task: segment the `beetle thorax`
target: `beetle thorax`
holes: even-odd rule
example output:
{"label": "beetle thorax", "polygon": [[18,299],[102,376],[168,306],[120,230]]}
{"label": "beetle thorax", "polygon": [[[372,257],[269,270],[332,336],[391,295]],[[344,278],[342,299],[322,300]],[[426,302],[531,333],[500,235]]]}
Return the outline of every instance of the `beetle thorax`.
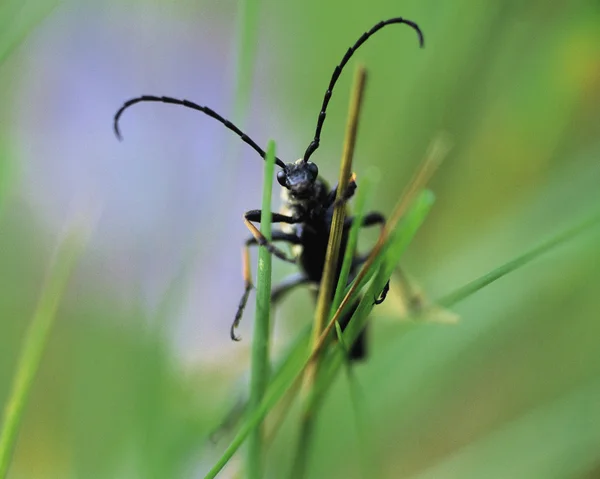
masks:
{"label": "beetle thorax", "polygon": [[310,195],[297,196],[290,190],[286,188],[282,188],[281,193],[282,207],[288,215],[295,216],[302,216],[306,213],[312,213],[322,209],[328,196],[329,191],[329,187],[325,181],[319,178],[311,184]]}

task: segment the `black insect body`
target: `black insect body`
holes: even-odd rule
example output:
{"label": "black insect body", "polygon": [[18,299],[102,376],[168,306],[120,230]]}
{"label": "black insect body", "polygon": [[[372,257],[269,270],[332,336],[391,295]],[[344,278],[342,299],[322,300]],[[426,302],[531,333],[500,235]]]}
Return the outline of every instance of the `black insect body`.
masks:
{"label": "black insect body", "polygon": [[[272,213],[272,222],[282,224],[281,230],[273,232],[271,241],[267,241],[255,224],[261,222],[262,210],[250,210],[244,214],[244,221],[252,235],[244,244],[243,272],[245,287],[231,330],[232,339],[237,340],[235,329],[240,321],[252,287],[249,247],[258,244],[266,247],[273,255],[287,262],[298,263],[300,272],[286,279],[272,291],[272,301],[276,302],[286,293],[295,287],[304,284],[319,285],[324,267],[325,257],[337,194],[337,186],[331,190],[325,180],[319,177],[317,164],[308,160],[319,146],[321,132],[326,116],[326,110],[336,83],[344,67],[357,49],[371,36],[384,27],[393,24],[405,24],[417,31],[420,47],[424,44],[422,32],[415,23],[401,18],[394,18],[378,23],[360,37],[348,50],[334,71],[323,100],[314,138],[307,148],[302,158],[287,164],[276,157],[276,163],[281,169],[277,174],[277,180],[283,188],[284,207],[281,213]],[[209,108],[189,101],[169,97],[144,95],[125,102],[114,116],[114,132],[120,140],[119,120],[123,112],[132,105],[143,102],[159,102],[179,105],[199,111],[213,118],[235,133],[264,159],[266,153],[252,139],[233,124]],[[337,275],[339,273],[347,241],[347,234],[353,221],[353,217],[346,217],[340,249]],[[384,225],[384,216],[378,213],[371,213],[364,216],[361,226]],[[356,359],[364,357],[364,332],[352,347],[351,358]],[[339,201],[347,201],[354,193],[356,185],[353,177]],[[289,256],[273,243],[283,242],[293,245],[294,255]],[[352,280],[358,266],[367,259],[356,255],[349,279]],[[345,327],[357,303],[347,317],[341,321],[341,327]],[[376,304],[382,302],[388,289],[387,284]]]}
{"label": "black insect body", "polygon": [[[293,190],[284,189],[282,193],[285,214],[292,217],[302,217],[306,212],[310,212],[302,222],[294,223],[288,226],[281,226],[283,231],[299,239],[297,244],[301,246],[296,253],[301,272],[289,277],[273,290],[271,299],[273,304],[279,301],[283,295],[295,286],[302,284],[312,284],[316,287],[314,291],[316,296],[318,292],[318,287],[321,281],[333,216],[337,188],[331,191],[326,181],[318,177],[313,183],[314,193],[309,200],[298,198],[293,194]],[[340,244],[340,252],[335,277],[339,276],[348,239],[348,233],[354,219],[347,214]],[[363,332],[352,347],[350,353],[350,359],[359,359],[364,357],[366,353],[366,332]],[[385,220],[384,216],[378,213],[370,213],[363,218],[361,226],[366,227],[376,225],[384,226]],[[367,259],[367,255],[355,257],[350,271],[349,281],[353,280],[359,266]],[[345,316],[340,319],[340,326],[344,329],[358,305],[357,300]],[[351,178],[349,187],[342,198],[347,199],[351,197],[356,187],[355,179]],[[387,288],[376,302],[381,303],[385,297]],[[299,159],[297,163],[304,161]]]}

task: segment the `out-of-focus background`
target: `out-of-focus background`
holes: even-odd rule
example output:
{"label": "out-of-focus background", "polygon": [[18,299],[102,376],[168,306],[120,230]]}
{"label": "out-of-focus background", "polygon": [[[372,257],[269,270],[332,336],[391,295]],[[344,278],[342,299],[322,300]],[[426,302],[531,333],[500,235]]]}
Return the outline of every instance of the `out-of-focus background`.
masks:
{"label": "out-of-focus background", "polygon": [[[76,218],[85,217],[92,235],[61,304],[18,441],[10,478],[200,478],[225,446],[209,444],[207,434],[245,391],[254,307],[249,307],[241,329],[242,343],[230,342],[229,327],[242,290],[240,248],[248,233],[241,220],[244,210],[259,208],[263,161],[225,128],[199,113],[166,105],[146,104],[134,107],[122,116],[123,143],[112,135],[112,116],[125,99],[145,93],[192,99],[236,120],[261,145],[274,138],[283,161],[299,158],[312,138],[321,100],[334,67],[359,35],[381,19],[400,15],[418,22],[426,37],[426,49],[419,49],[413,30],[394,25],[377,34],[355,56],[370,72],[355,161],[358,179],[374,166],[381,174],[370,208],[388,213],[434,137],[443,131],[452,138],[453,148],[431,185],[438,202],[408,253],[405,266],[431,299],[438,298],[596,212],[600,198],[600,5],[595,1],[331,1],[260,1],[260,9],[240,14],[236,1],[22,2],[10,0],[0,6],[0,402],[5,403],[23,337],[34,310],[56,245]],[[324,406],[309,471],[310,477],[360,477],[361,455],[376,465],[379,478],[591,478],[600,475],[600,247],[597,227],[474,295],[453,309],[461,317],[457,325],[401,322],[389,305],[379,308],[371,338],[371,358],[355,372],[364,394],[362,406],[369,451],[358,442],[346,378],[340,377]],[[337,177],[353,64],[334,92],[316,161],[325,178]],[[298,290],[276,311],[275,350],[281,350],[312,317],[312,297]],[[268,477],[286,477],[295,446],[295,422],[289,421],[269,451]],[[290,265],[276,266],[276,280],[294,269]],[[245,41],[238,36],[244,21],[252,26]],[[232,477],[237,467],[235,459],[222,477]]]}

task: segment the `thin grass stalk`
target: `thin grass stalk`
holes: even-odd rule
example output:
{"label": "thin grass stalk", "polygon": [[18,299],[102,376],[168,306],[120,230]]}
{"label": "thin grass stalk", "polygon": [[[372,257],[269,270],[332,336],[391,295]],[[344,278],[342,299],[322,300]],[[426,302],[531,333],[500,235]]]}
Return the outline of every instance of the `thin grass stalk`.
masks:
{"label": "thin grass stalk", "polygon": [[[359,65],[355,72],[347,123],[338,183],[336,201],[338,203],[334,210],[322,279],[320,284],[313,329],[313,351],[315,348],[324,326],[328,320],[333,289],[335,282],[339,253],[347,207],[343,199],[349,184],[352,171],[352,162],[356,141],[360,112],[366,84],[367,74],[365,67]],[[307,372],[307,382],[311,383],[311,371]],[[315,368],[318,360],[315,355]]]}
{"label": "thin grass stalk", "polygon": [[[336,197],[337,204],[334,209],[323,273],[320,285],[313,327],[312,339],[314,358],[304,374],[305,386],[309,391],[318,373],[318,364],[319,360],[317,348],[318,340],[330,313],[332,295],[336,277],[340,246],[343,234],[344,224],[347,207],[344,198],[349,184],[352,171],[352,162],[356,141],[360,112],[366,84],[367,74],[366,69],[360,65],[356,68],[351,96]],[[299,440],[296,451],[291,477],[301,479],[305,474],[312,439],[316,411],[309,407],[305,407],[303,413]]]}
{"label": "thin grass stalk", "polygon": [[[311,330],[311,324],[306,324],[293,342],[282,355],[282,359],[277,362],[272,368],[270,376],[270,382],[276,381],[295,370],[294,367],[298,360],[304,357],[309,346]],[[232,430],[247,416],[248,404],[248,400],[246,397],[242,402],[231,407],[219,425],[211,431],[208,436],[211,442],[215,443],[220,440],[223,435]],[[283,413],[281,420],[277,420],[277,415],[274,410],[275,414],[266,421],[266,429],[264,442],[269,446],[281,424],[285,416]],[[277,406],[277,408],[282,407],[283,399]]]}
{"label": "thin grass stalk", "polygon": [[[361,454],[360,460],[362,475],[365,479],[375,470],[365,433],[365,414],[363,406],[364,395],[349,359],[350,348],[343,338],[341,327],[336,321],[335,326],[338,341],[345,354],[345,369],[350,391],[350,398],[355,420],[358,443]],[[361,182],[361,187],[358,189],[353,209],[353,222],[348,235],[348,239],[344,257],[333,300],[330,309],[330,317],[334,314],[342,300],[356,252],[358,240],[366,205],[366,201],[371,191],[371,181],[366,175]]]}
{"label": "thin grass stalk", "polygon": [[600,214],[596,214],[586,219],[575,226],[568,229],[563,232],[548,239],[532,249],[495,269],[455,290],[434,302],[437,305],[448,308],[452,306],[506,275],[524,266],[545,253],[565,243],[591,228],[600,224]]}
{"label": "thin grass stalk", "polygon": [[435,201],[435,195],[429,190],[424,190],[419,195],[410,209],[396,229],[391,233],[389,242],[379,268],[367,291],[362,298],[355,314],[344,332],[344,336],[347,342],[353,341],[358,336],[366,324],[366,320],[374,306],[373,300],[383,288],[400,262],[405,252],[412,242],[418,231],[425,221]]}
{"label": "thin grass stalk", "polygon": [[371,182],[367,176],[361,182],[361,187],[357,190],[356,200],[353,209],[354,220],[352,225],[348,234],[348,239],[345,253],[333,300],[331,305],[329,317],[331,317],[340,305],[344,295],[345,288],[348,282],[349,274],[354,260],[357,247],[359,233],[360,231],[365,210],[367,197],[369,196],[371,189]]}
{"label": "thin grass stalk", "polygon": [[[434,197],[432,193],[426,190],[421,193],[401,224],[393,233],[383,259],[374,278],[362,298],[352,319],[343,333],[343,340],[345,344],[352,344],[360,334],[366,325],[371,312],[374,306],[373,300],[379,293],[400,261],[402,256],[410,244],[429,213],[434,201]],[[333,383],[335,377],[345,360],[346,356],[343,348],[338,347],[332,350],[332,354],[323,369],[313,390],[313,395],[310,399],[311,403],[318,404],[322,399],[329,386]]]}
{"label": "thin grass stalk", "polygon": [[37,372],[39,368],[51,330],[56,318],[56,314],[67,285],[77,261],[84,248],[85,236],[80,229],[73,228],[60,243],[40,296],[38,303],[25,336],[22,350],[18,360],[15,374],[3,415],[2,424],[0,431],[0,479],[6,479],[25,410]]}
{"label": "thin grass stalk", "polygon": [[375,473],[376,469],[376,463],[372,460],[372,456],[370,445],[367,439],[365,424],[366,424],[366,416],[364,408],[365,400],[365,396],[363,391],[353,369],[350,358],[350,348],[345,340],[339,323],[335,323],[336,336],[341,349],[344,354],[344,368],[348,382],[350,401],[354,417],[357,437],[359,460],[363,479],[371,477],[380,477]]}
{"label": "thin grass stalk", "polygon": [[[271,255],[265,246],[259,246],[258,261],[255,322],[252,346],[252,359],[249,404],[249,411],[254,411],[261,403],[268,384],[270,371],[269,349],[270,339],[270,306],[271,284]],[[262,210],[265,214],[261,216],[260,230],[267,240],[271,241],[271,201],[275,159],[275,143],[271,140],[268,145],[264,171]],[[259,479],[263,477],[263,429],[262,425],[255,429],[250,436],[248,445],[247,466],[247,478],[252,479]]]}
{"label": "thin grass stalk", "polygon": [[[313,356],[305,353],[304,357],[295,356],[286,361],[287,374],[278,375],[272,382],[261,404],[242,424],[238,432],[228,447],[204,479],[214,479],[243,443],[250,433],[262,420],[288,390],[300,379],[303,372]],[[600,215],[596,214],[575,227],[560,233],[539,246],[457,289],[434,303],[448,307],[460,302],[472,294],[507,274],[525,265],[545,253],[572,239],[600,223]]]}
{"label": "thin grass stalk", "polygon": [[315,347],[317,351],[323,347],[336,322],[340,319],[343,313],[365,284],[365,280],[383,249],[390,235],[419,193],[425,186],[449,150],[449,144],[445,137],[439,136],[430,148],[425,160],[406,188],[381,232],[378,240],[350,288],[344,297],[338,309],[321,335]]}

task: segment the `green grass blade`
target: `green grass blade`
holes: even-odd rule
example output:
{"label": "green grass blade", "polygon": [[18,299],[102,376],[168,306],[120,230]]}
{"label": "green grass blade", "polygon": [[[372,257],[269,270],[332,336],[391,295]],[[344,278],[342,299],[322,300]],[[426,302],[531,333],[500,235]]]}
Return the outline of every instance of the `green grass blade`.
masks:
{"label": "green grass blade", "polygon": [[[313,348],[317,346],[319,338],[327,322],[331,305],[331,296],[334,291],[334,284],[338,261],[339,250],[343,234],[346,211],[346,206],[343,202],[334,207],[333,216],[325,260],[324,269],[319,288],[313,332]],[[355,71],[351,95],[341,162],[337,190],[336,202],[340,201],[344,196],[350,181],[352,170],[352,162],[355,148],[360,115],[367,78],[367,70],[362,66],[358,66]],[[307,385],[311,382],[317,371],[318,359],[307,373]]]}
{"label": "green grass blade", "polygon": [[579,224],[549,239],[525,253],[459,288],[436,301],[435,303],[443,307],[449,307],[476,293],[476,292],[508,274],[526,265],[543,254],[568,241],[592,227],[600,223],[600,214],[590,217]]}
{"label": "green grass blade", "polygon": [[389,242],[389,234],[391,230],[395,230],[398,223],[404,217],[416,198],[427,184],[449,151],[451,143],[445,134],[441,134],[435,137],[427,151],[425,158],[407,185],[387,222],[378,240],[352,284],[348,287],[340,306],[327,326],[322,336],[323,341],[331,330],[333,319],[347,313],[347,310],[374,273],[384,256],[384,250]]}
{"label": "green grass blade", "polygon": [[[424,190],[418,197],[406,216],[399,224],[392,235],[389,243],[382,252],[382,259],[379,267],[375,263],[372,268],[378,268],[376,275],[362,298],[356,311],[343,334],[345,344],[353,344],[365,326],[369,315],[374,306],[373,302],[392,274],[399,261],[426,218],[434,202],[434,194],[428,190]],[[344,361],[344,354],[342,348],[336,347],[323,369],[323,373],[319,378],[319,382],[311,401],[316,402],[321,400],[328,386],[332,384],[335,377]]]}
{"label": "green grass blade", "polygon": [[[352,165],[363,98],[366,85],[367,75],[366,69],[360,65],[356,68],[352,88],[339,176],[337,187],[336,203],[333,207],[333,213],[322,276],[319,287],[313,327],[313,359],[306,369],[304,377],[306,387],[310,389],[319,373],[320,349],[320,341],[321,335],[330,317],[332,297],[335,293],[336,280],[340,246],[345,235],[344,229],[347,207],[344,199],[352,174]],[[315,429],[316,412],[305,406],[301,421],[301,430],[290,477],[300,479],[305,476],[312,441],[312,435]]]}
{"label": "green grass blade", "polygon": [[347,244],[333,302],[332,301],[330,318],[340,305],[343,298],[348,280],[350,270],[354,259],[358,241],[358,238],[366,205],[366,201],[371,191],[372,184],[367,176],[361,182],[361,186],[357,191],[355,204],[353,209],[354,219],[352,226],[349,232]]}
{"label": "green grass blade", "polygon": [[[262,245],[259,249],[256,302],[256,315],[252,347],[252,365],[249,402],[249,411],[255,410],[262,400],[269,381],[270,364],[269,360],[270,314],[271,274],[271,253]],[[247,465],[247,474],[250,479],[258,479],[262,478],[263,434],[262,427],[257,427],[249,437]],[[264,170],[264,174],[262,212],[270,212],[275,159],[275,142],[269,141]],[[261,219],[260,230],[267,240],[271,241],[271,214],[262,214]]]}
{"label": "green grass blade", "polygon": [[[269,385],[269,389],[273,388],[273,383],[280,381],[284,378],[289,376],[295,369],[295,365],[302,360],[309,346],[311,330],[311,324],[307,324],[297,336],[283,354],[281,359],[275,365],[272,369],[271,376],[271,381]],[[223,433],[234,429],[247,415],[246,413],[237,415],[240,417],[232,424],[230,424],[229,418],[234,417],[237,409],[247,411],[248,407],[247,397],[241,404],[236,404],[230,408],[219,426],[212,431],[210,437],[218,437]],[[272,440],[282,422],[282,420],[275,425],[274,430],[270,431],[268,441]]]}
{"label": "green grass blade", "polygon": [[262,421],[269,411],[273,408],[299,377],[308,362],[309,356],[309,352],[306,348],[303,355],[294,355],[286,365],[286,373],[273,380],[264,397],[262,402],[253,412],[248,415],[247,419],[243,422],[233,440],[216,463],[206,475],[204,479],[211,479],[215,478],[243,443],[249,435]]}
{"label": "green grass blade", "polygon": [[359,449],[360,453],[360,461],[362,477],[366,478],[374,476],[375,465],[371,458],[370,448],[367,440],[365,411],[363,406],[365,402],[364,400],[365,396],[362,388],[355,374],[349,357],[350,353],[350,349],[343,338],[343,334],[339,322],[335,322],[335,327],[337,339],[345,357],[344,366],[349,388],[349,397],[355,422]]}
{"label": "green grass blade", "polygon": [[350,345],[354,342],[364,327],[368,316],[373,308],[373,302],[379,295],[385,284],[391,275],[428,214],[434,202],[435,197],[431,191],[425,190],[419,195],[414,204],[397,228],[382,255],[382,262],[376,275],[362,299],[352,320],[344,332],[345,339]]}
{"label": "green grass blade", "polygon": [[61,300],[76,262],[83,250],[85,242],[84,234],[78,229],[72,229],[59,246],[53,265],[50,270],[43,290],[26,335],[25,340],[17,366],[10,394],[4,412],[0,437],[0,479],[5,479],[7,475],[26,405],[37,372],[39,368],[46,344]]}

